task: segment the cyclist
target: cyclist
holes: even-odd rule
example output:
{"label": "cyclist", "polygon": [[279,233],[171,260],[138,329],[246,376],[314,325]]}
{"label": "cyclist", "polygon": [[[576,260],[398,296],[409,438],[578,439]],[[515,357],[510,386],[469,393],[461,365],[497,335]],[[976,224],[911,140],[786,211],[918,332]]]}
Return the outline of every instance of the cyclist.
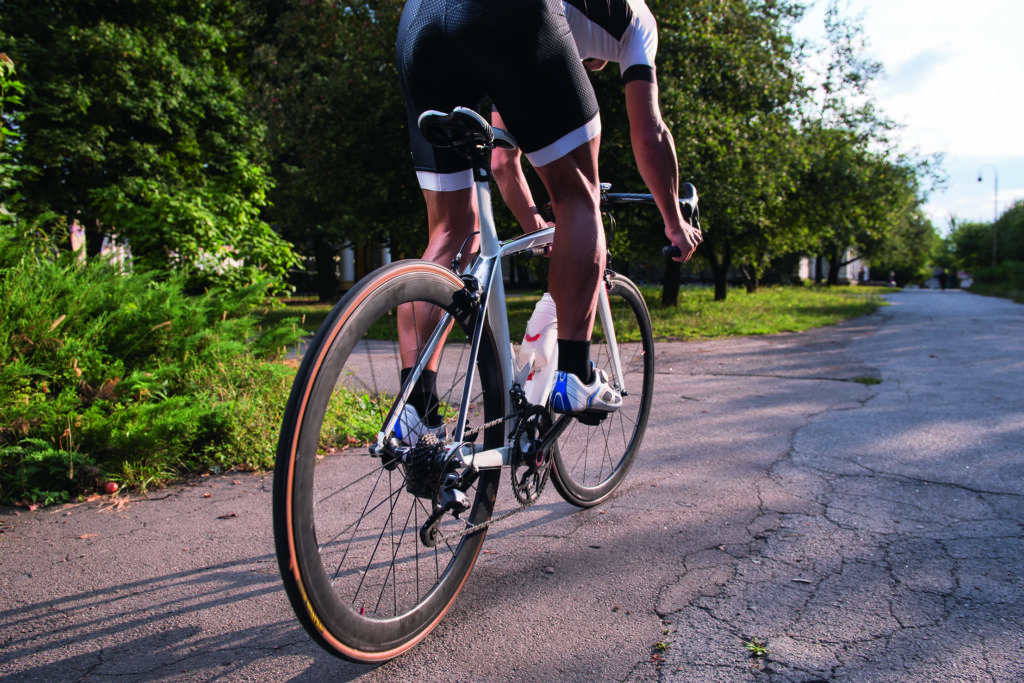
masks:
{"label": "cyclist", "polygon": [[[684,220],[678,200],[678,164],[673,138],[662,118],[659,105],[655,61],[658,40],[655,18],[642,0],[563,0],[563,5],[573,38],[585,66],[592,71],[600,70],[609,62],[618,62],[621,71],[634,154],[642,177],[649,188],[663,217],[666,236],[682,252],[676,261],[684,262],[690,258],[701,241],[701,233]],[[494,150],[491,169],[504,199],[525,230],[530,231],[546,227],[537,209],[522,171],[519,151]],[[502,126],[501,108],[497,106],[495,125]]]}
{"label": "cyclist", "polygon": [[[558,226],[552,247],[550,288],[559,320],[558,405],[562,412],[616,411],[622,398],[593,367],[589,357],[599,281],[604,268],[605,246],[599,210],[598,151],[601,126],[596,98],[573,44],[564,10],[558,0],[408,0],[402,12],[396,47],[399,73],[406,102],[414,164],[427,206],[430,234],[423,258],[447,266],[477,226],[477,211],[470,162],[450,149],[433,148],[423,139],[416,124],[423,110],[450,111],[458,106],[480,106],[488,96],[503,113],[505,122],[549,190]],[[423,372],[400,423],[413,424],[425,416],[428,424],[437,425],[435,373]],[[407,314],[401,319],[403,382],[418,352],[414,341],[434,325]]]}

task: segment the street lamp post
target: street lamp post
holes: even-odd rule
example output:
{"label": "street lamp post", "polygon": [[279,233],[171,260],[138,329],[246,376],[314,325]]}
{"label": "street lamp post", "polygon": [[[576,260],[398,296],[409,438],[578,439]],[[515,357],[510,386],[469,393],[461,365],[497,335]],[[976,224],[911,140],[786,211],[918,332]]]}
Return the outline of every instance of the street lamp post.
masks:
{"label": "street lamp post", "polygon": [[986,168],[992,168],[994,175],[994,207],[992,233],[993,233],[993,266],[997,266],[997,228],[996,223],[998,219],[998,171],[994,165],[990,164],[985,164],[979,168],[978,175],[978,182],[982,182],[982,170]]}

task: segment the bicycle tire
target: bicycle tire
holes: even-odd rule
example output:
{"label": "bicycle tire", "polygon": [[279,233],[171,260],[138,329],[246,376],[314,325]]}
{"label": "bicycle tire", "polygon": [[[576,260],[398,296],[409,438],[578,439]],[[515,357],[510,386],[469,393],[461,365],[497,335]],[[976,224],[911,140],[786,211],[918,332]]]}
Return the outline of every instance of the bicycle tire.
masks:
{"label": "bicycle tire", "polygon": [[[459,314],[444,346],[437,376],[445,420],[458,413],[468,361],[469,344],[454,338],[470,336],[473,315],[453,303],[453,296],[464,286],[454,274],[426,261],[401,261],[372,273],[338,303],[315,336],[300,366],[283,418],[274,473],[273,512],[276,552],[286,592],[297,617],[313,639],[331,653],[350,661],[370,663],[391,659],[415,645],[440,621],[464,586],[484,541],[486,529],[428,548],[419,543],[419,528],[431,511],[431,501],[416,497],[404,489],[404,466],[385,468],[380,458],[371,457],[366,447],[375,440],[400,386],[397,332],[388,326],[396,321],[398,305],[425,302]],[[486,326],[470,398],[473,424],[480,425],[501,415],[504,408],[495,345]],[[446,537],[487,521],[492,513],[501,470],[484,470],[467,493],[472,504],[461,521],[447,513],[439,530]],[[356,401],[359,415],[369,414],[365,434],[337,426],[338,407]],[[501,446],[504,433],[500,424],[483,433],[484,448]]]}
{"label": "bicycle tire", "polygon": [[[563,499],[576,506],[586,508],[599,504],[611,496],[624,479],[635,459],[647,426],[654,388],[654,342],[649,312],[640,290],[624,276],[612,274],[605,278],[626,385],[621,408],[593,426],[577,421],[567,428],[552,449],[552,482]],[[590,356],[596,366],[614,378],[599,317],[595,324]]]}

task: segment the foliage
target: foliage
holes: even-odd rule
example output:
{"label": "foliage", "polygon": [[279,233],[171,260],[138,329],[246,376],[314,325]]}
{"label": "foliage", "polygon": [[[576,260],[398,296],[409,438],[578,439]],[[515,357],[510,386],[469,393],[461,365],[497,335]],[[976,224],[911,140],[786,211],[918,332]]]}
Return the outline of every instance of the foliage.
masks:
{"label": "foliage", "polygon": [[972,272],[973,282],[969,290],[973,292],[985,295],[996,296],[1012,299],[1019,303],[1024,303],[1024,261],[1002,261],[999,265],[980,268]]}
{"label": "foliage", "polygon": [[10,113],[7,109],[21,104],[21,94],[24,90],[23,84],[15,78],[15,63],[4,53],[0,53],[0,222],[11,221],[13,213],[20,201],[21,196],[18,190],[19,183],[14,177],[23,167],[19,160],[20,144],[17,130],[22,118],[17,111]]}
{"label": "foliage", "polygon": [[[1017,201],[999,217],[995,224],[995,234],[993,234],[993,223],[965,222],[953,219],[950,232],[945,241],[943,258],[947,264],[973,273],[992,268],[995,261],[1000,264],[1006,261],[1024,261],[1024,201]],[[993,247],[994,237],[997,243],[995,251]],[[990,273],[998,273],[997,269]]]}
{"label": "foliage", "polygon": [[[920,210],[921,200],[918,190],[918,171],[906,160],[889,158],[889,153],[869,150],[870,140],[861,141],[855,131],[821,127],[813,123],[804,129],[803,136],[809,162],[801,178],[800,216],[817,227],[813,240],[814,248],[830,260],[829,283],[835,285],[846,251],[852,249],[855,256],[865,259],[876,269],[882,267],[881,261],[895,261],[913,268],[930,254],[931,242],[913,242],[914,238],[934,233],[934,229]],[[826,196],[829,201],[818,201]]]}
{"label": "foliage", "polygon": [[766,642],[756,637],[752,637],[749,641],[745,640],[743,644],[750,654],[750,656],[756,658],[767,657],[769,653]]}
{"label": "foliage", "polygon": [[[258,112],[268,124],[267,144],[277,185],[271,194],[273,205],[267,215],[298,248],[317,257],[318,272],[333,270],[335,253],[345,245],[357,247],[390,242],[394,257],[419,256],[426,244],[425,208],[410,161],[406,114],[395,63],[394,44],[403,1],[377,0],[356,4],[322,0],[282,2],[252,0],[251,21],[259,27],[263,42],[254,51]],[[320,284],[323,297],[334,295],[338,283],[332,280]]]}
{"label": "foliage", "polygon": [[962,269],[973,272],[981,268],[993,266],[992,233],[992,223],[964,222],[953,219],[950,231],[946,238],[947,250],[950,254],[950,258]]}
{"label": "foliage", "polygon": [[825,24],[828,41],[818,52],[825,69],[812,77],[816,95],[806,103],[802,114],[801,139],[808,161],[801,178],[796,219],[807,223],[811,238],[809,247],[829,260],[829,284],[837,284],[840,267],[849,262],[847,254],[866,260],[874,270],[918,273],[929,254],[934,240],[913,243],[912,238],[935,233],[920,209],[929,188],[941,182],[937,170],[941,156],[925,157],[898,151],[897,126],[878,109],[869,88],[882,71],[881,65],[867,56],[867,46],[862,25],[841,15],[837,0],[827,6]]}
{"label": "foliage", "polygon": [[997,256],[998,260],[1024,261],[1024,200],[1018,200],[1000,216],[996,223]]}
{"label": "foliage", "polygon": [[[23,137],[21,182],[26,200],[23,210],[28,221],[51,212],[85,225],[91,253],[96,253],[104,230],[130,243],[136,264],[146,270],[165,267],[170,256],[198,282],[220,281],[236,285],[280,276],[295,261],[290,249],[258,215],[272,183],[262,160],[262,125],[247,111],[244,84],[245,38],[236,25],[237,3],[229,0],[139,0],[116,3],[99,0],[49,3],[4,0],[0,23],[0,46],[17,60],[26,89],[18,110],[25,115],[18,128]],[[223,268],[223,258],[229,254],[246,261],[242,268]]]}
{"label": "foliage", "polygon": [[21,228],[6,227],[0,235],[0,413],[0,499],[52,502],[91,488],[106,479],[141,488],[164,481],[168,476],[212,469],[269,467],[277,428],[290,385],[290,369],[279,363],[268,362],[297,337],[289,323],[259,333],[251,311],[262,303],[265,286],[261,282],[240,290],[212,290],[200,296],[186,296],[184,273],[160,280],[140,271],[125,275],[110,263],[56,250],[52,241]]}
{"label": "foliage", "polygon": [[697,254],[709,264],[715,276],[717,298],[725,299],[727,274],[734,261],[743,261],[759,269],[768,259],[796,246],[798,235],[783,219],[782,204],[793,189],[793,169],[799,162],[792,143],[794,110],[803,92],[797,61],[799,51],[788,29],[803,10],[797,3],[727,0],[723,2],[698,2],[659,9],[659,78],[664,115],[675,135],[683,177],[696,185],[701,195],[701,216],[706,240]]}
{"label": "foliage", "polygon": [[878,250],[871,256],[870,265],[875,280],[887,279],[887,274],[891,271],[896,272],[896,281],[902,285],[925,282],[930,276],[933,265],[939,265],[945,269],[953,268],[953,264],[945,261],[940,255],[944,249],[946,243],[937,233],[933,225],[918,205],[914,210],[909,211],[885,233]]}

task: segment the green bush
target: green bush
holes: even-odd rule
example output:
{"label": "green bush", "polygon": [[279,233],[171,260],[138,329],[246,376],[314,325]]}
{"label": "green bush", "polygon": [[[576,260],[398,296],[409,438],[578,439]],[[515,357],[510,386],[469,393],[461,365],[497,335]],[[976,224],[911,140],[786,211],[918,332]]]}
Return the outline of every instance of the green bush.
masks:
{"label": "green bush", "polygon": [[188,473],[234,468],[259,469],[271,466],[278,427],[294,371],[282,363],[267,362],[303,333],[289,320],[259,331],[254,314],[264,303],[266,288],[256,285],[237,291],[210,291],[194,297],[186,293],[184,275],[126,273],[109,263],[54,249],[52,240],[16,224],[0,228],[0,502],[56,503],[88,490],[107,480],[142,489]]}
{"label": "green bush", "polygon": [[973,282],[970,288],[971,291],[979,294],[1011,298],[1019,302],[1024,302],[1024,261],[1005,261],[996,266],[975,269],[972,273]]}

